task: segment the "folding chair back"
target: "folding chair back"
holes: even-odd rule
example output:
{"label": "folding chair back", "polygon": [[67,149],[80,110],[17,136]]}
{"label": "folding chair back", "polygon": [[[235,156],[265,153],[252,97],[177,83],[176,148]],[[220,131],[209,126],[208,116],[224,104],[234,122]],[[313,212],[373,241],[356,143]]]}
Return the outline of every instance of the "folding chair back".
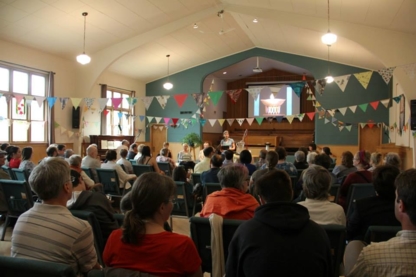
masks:
{"label": "folding chair back", "polygon": [[94,180],[94,177],[90,168],[82,167],[81,168],[86,174],[90,179]]}
{"label": "folding chair back", "polygon": [[9,167],[5,165],[3,165],[2,168],[10,177],[13,180],[17,180],[16,176],[15,176],[13,171],[12,168]]}
{"label": "folding chair back", "polygon": [[346,203],[347,212],[346,214],[347,218],[349,218],[353,211],[354,206],[353,203],[357,200],[365,198],[374,196],[376,195],[374,187],[372,183],[358,183],[356,184],[352,184],[348,191]]}
{"label": "folding chair back", "polygon": [[286,162],[294,163],[295,161],[295,159],[294,155],[287,155],[286,158]]}
{"label": "folding chair back", "polygon": [[212,193],[216,191],[220,191],[222,188],[220,184],[218,183],[206,183],[204,187],[203,188],[203,202],[205,203],[207,196]]}
{"label": "folding chair back", "polygon": [[329,192],[331,198],[331,202],[337,203],[338,201],[339,194],[340,188],[341,185],[339,184],[332,184]]}
{"label": "folding chair back", "polygon": [[101,184],[103,185],[103,189],[105,194],[117,195],[121,195],[120,191],[119,180],[118,175],[115,169],[107,169],[97,168],[96,170]]}
{"label": "folding chair back", "polygon": [[175,181],[176,187],[175,195],[176,203],[175,203],[172,211],[172,215],[176,215],[190,217],[190,210],[188,201],[189,199],[188,192],[185,186],[185,182],[183,182]]}
{"label": "folding chair back", "polygon": [[16,180],[21,181],[26,181],[26,182],[28,181],[29,173],[28,171],[23,169],[19,169],[13,168],[12,170],[14,174],[13,174],[16,179]]}
{"label": "folding chair back", "polygon": [[199,173],[193,173],[191,174],[192,178],[192,183],[194,186],[198,183],[202,184],[201,181],[201,174]]}
{"label": "folding chair back", "polygon": [[386,241],[396,236],[397,232],[401,231],[403,227],[399,226],[369,226],[365,236],[365,242],[369,244],[372,242],[381,242]]}
{"label": "folding chair back", "polygon": [[152,165],[145,165],[137,164],[133,164],[133,170],[134,174],[138,177],[140,177],[141,174],[148,172],[153,172],[154,170]]}
{"label": "folding chair back", "polygon": [[320,225],[326,232],[330,242],[332,256],[333,262],[333,268],[334,272],[333,276],[337,276],[336,277],[340,276],[340,265],[342,261],[346,244],[346,239],[345,241],[346,234],[346,230],[345,226],[339,225]]}
{"label": "folding chair back", "polygon": [[157,162],[157,164],[160,170],[164,171],[165,175],[168,176],[172,176],[172,171],[169,163],[167,162]]}

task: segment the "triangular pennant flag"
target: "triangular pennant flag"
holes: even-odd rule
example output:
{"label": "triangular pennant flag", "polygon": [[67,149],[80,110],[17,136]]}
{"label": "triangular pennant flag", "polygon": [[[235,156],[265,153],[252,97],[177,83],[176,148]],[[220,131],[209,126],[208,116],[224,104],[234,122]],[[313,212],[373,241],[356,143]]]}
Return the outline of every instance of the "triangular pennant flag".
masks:
{"label": "triangular pennant flag", "polygon": [[231,100],[235,103],[236,103],[242,91],[242,89],[238,89],[236,90],[227,90],[226,92],[229,96]]}
{"label": "triangular pennant flag", "polygon": [[144,97],[140,98],[144,104],[146,109],[147,110],[148,110],[154,98],[154,96],[147,96],[149,97]]}
{"label": "triangular pennant flag", "polygon": [[16,104],[19,105],[23,99],[24,96],[22,95],[14,95],[14,96],[16,99]]}
{"label": "triangular pennant flag", "polygon": [[263,121],[264,117],[257,117],[255,118],[258,124],[261,125]]}
{"label": "triangular pennant flag", "polygon": [[155,117],[156,123],[160,123],[160,122],[162,119],[162,117]]}
{"label": "triangular pennant flag", "polygon": [[348,131],[351,131],[352,125],[347,125],[346,128]]}
{"label": "triangular pennant flag", "polygon": [[268,117],[267,120],[269,123],[270,125],[272,123],[274,118],[272,117]]}
{"label": "triangular pennant flag", "polygon": [[401,95],[399,96],[393,97],[393,100],[398,104],[399,104],[401,99]]}
{"label": "triangular pennant flag", "polygon": [[295,83],[291,83],[290,86],[294,92],[295,92],[298,97],[300,97],[302,91],[305,85],[305,82],[299,82]]}
{"label": "triangular pennant flag", "polygon": [[207,93],[201,92],[203,93],[196,93],[192,94],[193,97],[195,101],[197,106],[199,107],[197,108],[203,108],[205,99],[207,97]]}
{"label": "triangular pennant flag", "polygon": [[107,98],[98,98],[99,108],[99,110],[100,112],[104,110],[107,104],[108,100]]}
{"label": "triangular pennant flag", "polygon": [[316,100],[315,107],[321,107],[321,104],[317,101]]}
{"label": "triangular pennant flag", "polygon": [[313,121],[315,114],[315,112],[308,112],[310,113],[306,113],[306,114],[311,121]]}
{"label": "triangular pennant flag", "polygon": [[344,129],[344,126],[340,126],[338,127],[340,132],[341,131]]}
{"label": "triangular pennant flag", "polygon": [[347,110],[347,107],[342,107],[344,108],[338,108],[339,112],[344,116]]}
{"label": "triangular pennant flag", "polygon": [[325,79],[321,79],[317,81],[316,84],[316,91],[318,91],[318,93],[322,96],[323,93],[325,89],[326,84],[326,80]]}
{"label": "triangular pennant flag", "polygon": [[115,109],[117,109],[120,105],[122,102],[123,98],[111,98],[112,104]]}
{"label": "triangular pennant flag", "polygon": [[196,113],[192,115],[192,118],[196,118]]}
{"label": "triangular pennant flag", "polygon": [[238,118],[236,119],[240,126],[244,123],[245,118]]}
{"label": "triangular pennant flag", "polygon": [[297,114],[296,117],[300,120],[298,121],[302,122],[305,115],[305,113],[301,113],[303,114]]}
{"label": "triangular pennant flag", "polygon": [[214,106],[216,106],[221,98],[223,94],[223,91],[215,91],[213,92],[209,92],[208,94]]}
{"label": "triangular pennant flag", "polygon": [[160,131],[163,131],[164,127],[165,126],[160,126],[158,127]]}
{"label": "triangular pennant flag", "polygon": [[61,125],[55,121],[54,124],[54,128],[57,128]]}
{"label": "triangular pennant flag", "polygon": [[206,120],[207,119],[200,119],[200,122],[203,127],[205,126]]}
{"label": "triangular pennant flag", "polygon": [[231,127],[235,119],[233,118],[229,119],[227,119],[227,120],[228,123]]}
{"label": "triangular pennant flag", "polygon": [[411,63],[413,64],[409,64],[400,66],[400,68],[402,68],[408,77],[412,80],[414,80],[416,76],[416,63]]}
{"label": "triangular pennant flag", "polygon": [[130,114],[126,113],[124,115],[126,119],[127,121],[130,116]]}
{"label": "triangular pennant flag", "polygon": [[181,108],[186,100],[188,96],[188,94],[176,94],[173,96],[176,101],[179,108]]}
{"label": "triangular pennant flag", "polygon": [[148,123],[151,123],[154,117],[148,116],[147,115]]}
{"label": "triangular pennant flag", "polygon": [[60,130],[61,128],[61,134],[65,133],[67,130],[67,129],[61,126]]}
{"label": "triangular pennant flag", "polygon": [[286,116],[286,117],[290,124],[292,124],[292,122],[295,117],[294,115],[290,115]]}
{"label": "triangular pennant flag", "polygon": [[375,102],[370,102],[370,104],[374,110],[376,110],[378,106],[380,101],[373,101]]}
{"label": "triangular pennant flag", "polygon": [[133,97],[130,97],[126,98],[126,99],[130,107],[134,106],[137,102],[137,98]]}
{"label": "triangular pennant flag", "polygon": [[156,96],[156,100],[157,99],[159,103],[162,108],[162,109],[166,109],[165,108],[167,104],[167,102],[170,97],[169,95],[164,95],[166,96]]}
{"label": "triangular pennant flag", "polygon": [[82,98],[70,98],[73,105],[75,109],[77,108],[82,100]]}
{"label": "triangular pennant flag", "polygon": [[167,126],[169,124],[170,118],[166,118],[165,116],[164,121],[164,122]]}
{"label": "triangular pennant flag", "polygon": [[324,124],[326,124],[330,122],[327,118],[326,119],[325,117]]}
{"label": "triangular pennant flag", "polygon": [[311,101],[312,99],[312,95],[309,95],[307,98],[308,101]]}
{"label": "triangular pennant flag", "polygon": [[377,71],[381,76],[387,85],[389,83],[391,78],[392,78],[393,74],[393,72],[396,67],[388,67],[390,68],[382,69],[381,69]]}
{"label": "triangular pennant flag", "polygon": [[251,126],[253,121],[254,121],[254,118],[246,118],[247,123],[248,121],[249,126]]}
{"label": "triangular pennant flag", "polygon": [[107,117],[107,115],[109,112],[109,110],[104,110],[103,112],[105,117],[106,115]]}
{"label": "triangular pennant flag", "polygon": [[333,123],[335,123],[337,120],[334,116],[331,121]]}
{"label": "triangular pennant flag", "polygon": [[366,90],[367,88],[372,75],[373,71],[368,71],[366,72],[358,73],[354,74],[354,75],[360,83]]}
{"label": "triangular pennant flag", "polygon": [[62,111],[66,106],[68,101],[69,101],[69,98],[67,97],[60,97],[59,99],[61,106]]}
{"label": "triangular pennant flag", "polygon": [[34,98],[34,96],[25,96],[26,106],[26,107],[31,106],[31,104]]}
{"label": "triangular pennant flag", "polygon": [[47,97],[47,101],[50,109],[53,107],[57,99],[57,97]]}
{"label": "triangular pennant flag", "polygon": [[346,75],[334,77],[334,81],[338,86],[341,90],[343,92],[345,91],[346,85],[347,85],[350,78],[351,74],[347,74],[349,75]]}
{"label": "triangular pennant flag", "polygon": [[9,103],[13,96],[12,94],[8,93],[3,95],[6,99],[6,102]]}
{"label": "triangular pennant flag", "polygon": [[195,118],[191,118],[191,121],[192,125],[197,123],[197,119]]}
{"label": "triangular pennant flag", "polygon": [[278,123],[281,123],[283,119],[283,116],[277,116],[275,117]]}
{"label": "triangular pennant flag", "polygon": [[355,113],[357,106],[358,105],[352,105],[354,106],[349,106],[349,109],[354,113]]}
{"label": "triangular pennant flag", "polygon": [[74,134],[74,132],[69,130],[67,132],[69,138],[71,138]]}
{"label": "triangular pennant flag", "polygon": [[215,119],[209,119],[209,122],[212,127],[213,127],[217,120]]}
{"label": "triangular pennant flag", "polygon": [[143,115],[139,115],[140,123],[141,121],[142,123],[145,118],[145,116]]}
{"label": "triangular pennant flag", "polygon": [[84,106],[84,111],[85,113],[88,109],[87,106]]}
{"label": "triangular pennant flag", "polygon": [[177,118],[173,118],[171,119],[174,125],[177,125],[179,119]]}
{"label": "triangular pennant flag", "polygon": [[123,115],[124,114],[120,111],[119,110],[118,114],[117,114],[119,119],[121,119]]}
{"label": "triangular pennant flag", "polygon": [[367,125],[368,125],[370,129],[374,127],[375,123],[367,123]]}
{"label": "triangular pennant flag", "polygon": [[380,101],[387,109],[390,104],[390,99],[387,99],[383,100]]}
{"label": "triangular pennant flag", "polygon": [[366,127],[365,126],[368,124],[366,123],[359,123],[362,129]]}
{"label": "triangular pennant flag", "polygon": [[39,107],[41,108],[45,99],[45,97],[36,96],[36,99],[35,99],[38,104]]}
{"label": "triangular pennant flag", "polygon": [[333,109],[329,109],[331,110],[327,110],[327,111],[330,115],[332,118],[335,114],[335,110]]}
{"label": "triangular pennant flag", "polygon": [[84,98],[86,105],[87,109],[90,110],[92,105],[93,105],[94,99],[95,98]]}
{"label": "triangular pennant flag", "polygon": [[222,126],[223,126],[223,124],[225,121],[225,119],[218,119],[219,124]]}
{"label": "triangular pennant flag", "polygon": [[247,91],[248,91],[248,92],[254,100],[257,100],[258,96],[259,98],[260,91],[263,89],[261,88],[246,88],[248,89],[244,89]]}
{"label": "triangular pennant flag", "polygon": [[362,110],[364,112],[366,112],[368,105],[368,103],[366,103],[358,105]]}

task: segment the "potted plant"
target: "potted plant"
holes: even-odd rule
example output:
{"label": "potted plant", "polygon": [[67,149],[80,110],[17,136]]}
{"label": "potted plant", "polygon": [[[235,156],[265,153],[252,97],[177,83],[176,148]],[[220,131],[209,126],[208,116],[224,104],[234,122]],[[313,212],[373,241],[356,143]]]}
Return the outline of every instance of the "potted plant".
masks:
{"label": "potted plant", "polygon": [[195,148],[200,146],[202,143],[201,139],[199,135],[193,132],[191,133],[189,133],[182,139],[183,143],[187,143],[191,148]]}

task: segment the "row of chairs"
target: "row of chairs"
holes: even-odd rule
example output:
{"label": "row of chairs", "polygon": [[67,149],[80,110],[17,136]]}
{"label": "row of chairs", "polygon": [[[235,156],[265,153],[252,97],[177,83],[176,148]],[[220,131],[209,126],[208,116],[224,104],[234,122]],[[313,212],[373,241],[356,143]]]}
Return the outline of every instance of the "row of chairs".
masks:
{"label": "row of chairs", "polygon": [[11,168],[7,166],[3,165],[2,168],[10,177],[12,180],[16,180],[27,181],[29,177],[30,173],[29,171],[23,169]]}

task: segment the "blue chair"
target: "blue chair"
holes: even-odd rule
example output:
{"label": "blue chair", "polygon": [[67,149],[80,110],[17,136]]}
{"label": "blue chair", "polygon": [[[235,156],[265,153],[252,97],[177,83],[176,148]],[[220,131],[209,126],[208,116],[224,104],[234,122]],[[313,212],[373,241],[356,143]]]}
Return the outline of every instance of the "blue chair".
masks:
{"label": "blue chair", "polygon": [[121,195],[120,191],[119,180],[118,175],[115,169],[107,169],[97,168],[96,170],[101,184],[103,185],[103,189],[105,194],[116,195]]}
{"label": "blue chair", "polygon": [[148,172],[154,172],[153,166],[151,165],[144,165],[137,164],[133,165],[133,170],[134,174],[138,177],[140,177],[141,174]]}
{"label": "blue chair", "polygon": [[134,165],[137,164],[137,161],[133,159],[129,159],[129,160],[133,166]]}
{"label": "blue chair", "polygon": [[357,200],[369,197],[375,196],[376,194],[374,187],[372,183],[361,183],[359,184],[352,184],[348,191],[346,202],[346,206],[347,210],[346,215],[347,218],[350,218],[351,214],[353,213],[354,205],[353,203]]}
{"label": "blue chair", "polygon": [[330,242],[332,257],[334,274],[333,275],[337,277],[340,276],[340,265],[342,261],[346,244],[346,227],[341,225],[337,225],[331,224],[333,225],[320,225],[326,232]]}
{"label": "blue chair", "polygon": [[23,169],[19,169],[13,168],[12,170],[14,174],[14,177],[16,177],[16,180],[21,181],[26,181],[26,182],[28,181],[29,173],[28,171]]}
{"label": "blue chair", "polygon": [[403,227],[399,226],[369,226],[367,231],[365,237],[364,241],[369,244],[372,242],[379,242],[386,241],[396,236],[397,232],[401,231]]}
{"label": "blue chair", "polygon": [[169,163],[167,162],[157,162],[157,164],[160,170],[162,170],[165,174],[167,176],[172,176],[172,171]]}
{"label": "blue chair", "polygon": [[207,196],[212,193],[216,191],[220,191],[222,188],[220,184],[218,183],[206,183],[204,187],[203,185],[203,202],[205,203]]}
{"label": "blue chair", "polygon": [[202,184],[201,181],[201,174],[199,173],[193,173],[191,174],[192,178],[192,183],[194,186],[198,183]]}
{"label": "blue chair", "polygon": [[5,165],[3,165],[2,168],[10,177],[13,180],[17,180],[16,176],[15,176],[13,171],[12,168],[9,167]]}
{"label": "blue chair", "polygon": [[330,201],[336,203],[338,202],[338,200],[339,194],[341,185],[339,184],[332,184],[330,189],[329,193],[331,197],[334,197],[333,201]]}
{"label": "blue chair", "polygon": [[81,168],[86,174],[90,179],[94,180],[94,177],[90,168],[82,167]]}

